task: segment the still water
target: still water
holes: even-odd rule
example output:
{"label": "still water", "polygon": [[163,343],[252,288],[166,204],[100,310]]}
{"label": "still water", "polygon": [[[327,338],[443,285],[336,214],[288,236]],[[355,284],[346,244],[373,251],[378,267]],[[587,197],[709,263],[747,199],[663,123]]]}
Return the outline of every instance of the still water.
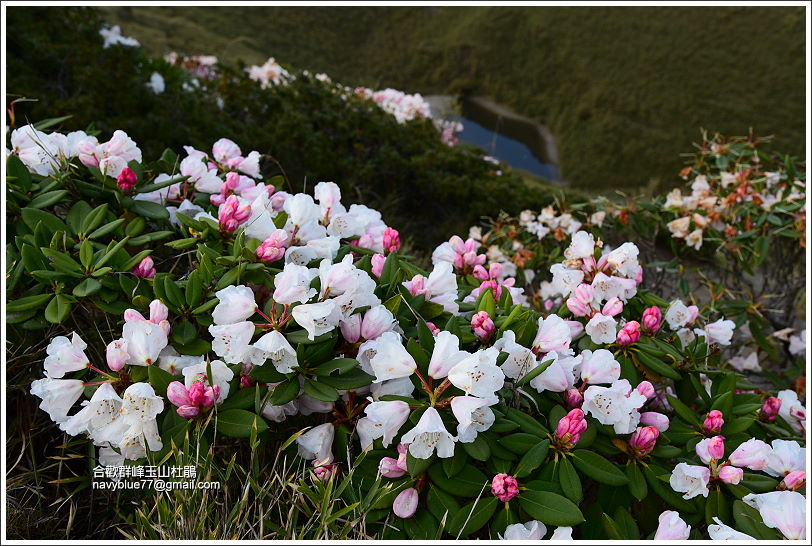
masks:
{"label": "still water", "polygon": [[463,125],[463,132],[456,134],[460,140],[480,147],[489,155],[515,168],[524,170],[550,181],[561,181],[557,165],[549,163],[543,163],[541,159],[534,154],[526,144],[489,129],[470,119],[462,116],[455,116]]}

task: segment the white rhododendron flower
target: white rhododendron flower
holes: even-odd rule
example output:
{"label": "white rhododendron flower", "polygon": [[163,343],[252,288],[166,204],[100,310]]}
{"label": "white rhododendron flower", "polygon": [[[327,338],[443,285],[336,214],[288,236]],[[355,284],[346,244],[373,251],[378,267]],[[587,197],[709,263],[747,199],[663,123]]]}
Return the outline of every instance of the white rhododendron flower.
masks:
{"label": "white rhododendron flower", "polygon": [[307,460],[315,459],[321,461],[332,458],[332,445],[335,433],[335,428],[332,423],[324,423],[309,430],[296,439],[299,456]]}
{"label": "white rhododendron flower", "polygon": [[121,411],[123,400],[109,383],[104,383],[98,387],[90,400],[82,403],[83,409],[65,421],[60,424],[60,429],[73,436],[86,432],[98,442],[108,441],[112,438],[120,437],[124,431],[121,427],[126,427]]}
{"label": "white rhododendron flower", "polygon": [[524,524],[520,523],[508,525],[505,530],[504,535],[499,535],[500,540],[541,540],[547,532],[546,526],[542,523],[536,520],[532,520]]}
{"label": "white rhododendron flower", "polygon": [[545,318],[539,318],[538,323],[538,330],[533,343],[533,348],[537,349],[540,353],[555,352],[566,352],[571,342],[571,331],[566,321],[557,315],[551,315]]}
{"label": "white rhododendron flower", "polygon": [[581,353],[582,361],[580,368],[580,374],[581,378],[585,383],[596,384],[608,384],[613,383],[619,379],[621,370],[620,365],[615,359],[612,353],[605,349],[599,349],[594,352],[590,350],[585,350]]}
{"label": "white rhododendron flower", "polygon": [[293,319],[308,332],[308,338],[312,341],[318,336],[330,332],[338,326],[342,316],[340,310],[332,299],[327,301],[309,304],[298,305],[293,308]]}
{"label": "white rhododendron flower", "polygon": [[56,379],[61,378],[67,373],[85,369],[89,364],[89,360],[84,351],[88,346],[75,331],[69,339],[63,336],[58,336],[52,339],[46,349],[47,356],[44,362],[44,368],[47,376]]}
{"label": "white rhododendron flower", "polygon": [[231,324],[244,321],[254,314],[257,308],[254,293],[249,287],[242,285],[236,286],[229,286],[215,293],[219,301],[212,313],[213,323],[219,325],[226,324]]}
{"label": "white rhododendron flower", "polygon": [[451,401],[451,408],[453,413],[459,424],[457,428],[458,441],[464,443],[468,443],[472,442],[476,439],[477,433],[489,429],[496,419],[490,407],[498,402],[498,398],[479,398],[472,396],[456,396]]}
{"label": "white rhododendron flower", "polygon": [[708,526],[708,534],[712,540],[756,540],[754,537],[737,531],[731,527],[724,524],[717,516],[712,519],[716,523]]}
{"label": "white rhododendron flower", "polygon": [[613,317],[604,315],[600,313],[596,313],[589,321],[584,329],[586,333],[595,344],[609,344],[614,343],[617,338],[617,322]]}
{"label": "white rhododendron flower", "polygon": [[373,342],[375,355],[369,358],[368,363],[376,383],[388,380],[409,377],[418,368],[414,359],[405,348],[402,343],[400,335],[394,332],[386,332]]}
{"label": "white rhododendron flower", "polygon": [[593,385],[587,388],[583,394],[584,400],[582,408],[584,412],[597,419],[601,424],[612,425],[617,434],[627,434],[632,433],[639,423],[640,417],[638,409],[644,405],[647,400],[646,396],[633,389],[627,379],[622,379],[615,382],[609,387],[604,387]]}
{"label": "white rhododendron flower", "polygon": [[212,349],[217,356],[222,358],[228,364],[242,363],[249,359],[252,354],[251,340],[255,330],[255,324],[249,321],[244,321],[232,324],[216,325],[209,326],[208,330],[213,339],[212,344]]}
{"label": "white rhododendron flower", "polygon": [[39,406],[42,410],[47,412],[52,420],[57,423],[61,423],[65,421],[70,410],[82,395],[84,390],[84,384],[81,380],[69,379],[56,379],[49,377],[32,381],[30,390],[31,394],[41,399]]}
{"label": "white rhododendron flower", "polygon": [[690,535],[691,526],[686,523],[676,511],[667,510],[661,513],[658,519],[659,524],[654,536],[654,540],[687,540]]}
{"label": "white rhododendron flower", "polygon": [[187,389],[191,387],[193,383],[199,381],[203,382],[206,386],[215,386],[219,387],[220,393],[216,400],[218,403],[224,401],[228,396],[230,387],[229,382],[234,378],[234,372],[223,362],[219,360],[214,360],[209,363],[203,362],[196,365],[187,367],[183,369],[184,382]]}
{"label": "white rhododendron flower", "polygon": [[262,336],[252,345],[254,352],[251,358],[252,363],[256,365],[263,365],[269,358],[277,371],[284,374],[292,372],[294,367],[298,366],[296,351],[283,334],[276,330],[272,331]]}
{"label": "white rhododendron flower", "polygon": [[797,441],[793,441],[778,439],[771,441],[771,448],[767,458],[767,462],[766,466],[763,470],[768,474],[775,477],[782,477],[794,471],[806,469],[806,448],[799,445]]}
{"label": "white rhododendron flower", "polygon": [[806,499],[800,493],[792,491],[774,491],[766,493],[745,495],[742,499],[743,502],[757,509],[762,518],[764,524],[768,527],[779,530],[785,538],[792,540],[804,540],[807,535],[806,528],[807,524],[806,513]]}
{"label": "white rhododendron flower", "polygon": [[459,350],[459,338],[450,332],[446,331],[442,331],[435,338],[434,347],[428,368],[428,375],[433,378],[438,379],[446,377],[450,369],[452,369],[457,363],[472,355],[466,351]]}
{"label": "white rhododendron flower", "polygon": [[495,364],[499,351],[492,347],[487,349],[481,350],[466,357],[451,368],[448,373],[448,380],[456,387],[462,390],[465,394],[485,398],[492,397],[504,384],[504,372]]}
{"label": "white rhododendron flower", "polygon": [[721,345],[730,345],[734,328],[735,330],[735,323],[730,320],[720,319],[712,323],[708,324],[703,329],[694,329],[694,332],[699,336],[705,337],[707,343],[710,344],[715,343]]}
{"label": "white rhododendron flower", "polygon": [[162,350],[167,346],[168,340],[166,332],[162,326],[146,320],[138,320],[125,323],[122,330],[122,338],[127,344],[127,352],[129,356],[127,364],[142,366],[149,366],[156,362]]}
{"label": "white rhododendron flower", "polygon": [[362,448],[365,449],[372,444],[375,439],[382,438],[383,447],[388,447],[401,427],[409,417],[410,411],[408,404],[402,401],[380,401],[370,403],[365,409],[366,417],[358,421],[358,431]]}
{"label": "white rhododendron flower", "polygon": [[402,436],[401,442],[409,445],[409,452],[414,458],[425,459],[430,457],[436,449],[438,457],[443,458],[452,457],[454,452],[454,443],[458,439],[448,432],[437,410],[433,407],[429,407],[425,411],[415,427]]}
{"label": "white rhododendron flower", "polygon": [[777,397],[782,401],[779,411],[779,416],[783,419],[797,432],[803,433],[806,429],[805,424],[805,408],[800,401],[796,392],[792,390],[787,389],[778,392]]}
{"label": "white rhododendron flower", "polygon": [[707,497],[709,494],[708,484],[710,479],[710,470],[704,466],[689,465],[686,463],[678,463],[672,473],[669,482],[673,490],[684,494],[683,498],[687,500],[700,495]]}

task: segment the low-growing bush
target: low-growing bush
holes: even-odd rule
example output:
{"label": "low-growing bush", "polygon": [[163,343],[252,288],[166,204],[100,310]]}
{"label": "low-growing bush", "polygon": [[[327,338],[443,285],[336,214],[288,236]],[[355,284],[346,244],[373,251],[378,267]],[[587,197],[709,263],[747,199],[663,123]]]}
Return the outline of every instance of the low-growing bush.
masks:
{"label": "low-growing bush", "polygon": [[[588,230],[601,216],[578,225],[556,213],[556,255],[536,275],[552,274],[547,296],[534,308],[503,253],[487,255],[478,240],[453,237],[434,250],[428,271],[401,252],[401,235],[375,210],[359,204],[345,206],[338,184],[319,181],[311,194],[285,192],[284,177],[264,168],[262,153],[246,153],[231,140],[150,157],[122,130],[110,135],[46,133],[29,125],[12,132],[7,162],[9,215],[7,319],[11,354],[9,374],[20,387],[10,398],[23,407],[36,400],[54,424],[41,428],[39,443],[53,450],[55,437],[72,436],[67,460],[72,476],[56,482],[76,495],[91,486],[96,465],[131,468],[146,464],[194,465],[208,478],[243,487],[239,503],[228,514],[214,497],[195,492],[143,494],[135,513],[120,506],[129,536],[171,538],[544,538],[577,539],[805,538],[805,408],[797,386],[778,373],[775,388],[730,365],[729,348],[737,326],[720,308],[666,300],[646,286],[647,268],[634,241],[610,247]],[[297,456],[308,463],[291,478],[262,473],[288,467]],[[12,438],[28,438],[19,421],[8,430]],[[178,511],[193,519],[162,525]],[[266,487],[282,487],[279,496],[270,496]]]}

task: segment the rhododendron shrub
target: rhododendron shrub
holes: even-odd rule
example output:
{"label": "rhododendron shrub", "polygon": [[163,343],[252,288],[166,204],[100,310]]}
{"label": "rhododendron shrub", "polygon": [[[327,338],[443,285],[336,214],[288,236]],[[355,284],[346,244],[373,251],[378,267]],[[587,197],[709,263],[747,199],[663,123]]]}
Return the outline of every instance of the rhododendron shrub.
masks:
{"label": "rhododendron shrub", "polygon": [[497,261],[524,286],[535,307],[549,312],[565,302],[574,313],[585,313],[577,298],[565,301],[552,285],[556,282],[546,271],[563,258],[562,249],[579,230],[591,234],[610,248],[632,237],[647,262],[646,285],[673,304],[670,316],[677,316],[681,307],[697,306],[700,313],[712,321],[721,315],[737,324],[734,337],[724,339],[729,366],[739,371],[757,372],[797,364],[788,373],[800,374],[806,334],[800,309],[804,306],[806,201],[804,164],[766,152],[763,141],[753,137],[704,136],[689,165],[679,174],[689,183],[687,188],[675,188],[664,197],[630,200],[624,205],[598,197],[582,203],[551,205],[537,212],[528,210],[515,217],[501,213],[487,228],[473,227],[470,234],[490,260]]}
{"label": "rhododendron shrub", "polygon": [[12,345],[42,343],[44,361],[25,362],[29,395],[54,424],[49,434],[67,434],[86,446],[103,465],[134,465],[211,452],[216,464],[251,464],[231,456],[239,445],[256,457],[295,457],[303,462],[302,488],[344,483],[337,494],[379,538],[541,538],[612,539],[752,537],[764,539],[805,538],[805,406],[802,394],[775,378],[778,389],[729,363],[729,347],[741,326],[697,295],[668,301],[646,286],[649,267],[633,239],[610,246],[588,228],[601,222],[594,214],[585,222],[550,212],[524,222],[534,230],[554,232],[556,256],[537,274],[546,278],[544,299],[525,289],[528,269],[482,245],[487,235],[453,236],[435,248],[428,265],[401,252],[401,233],[376,210],[347,200],[335,182],[317,182],[311,194],[284,191],[281,178],[262,171],[262,153],[223,137],[201,150],[189,146],[152,161],[123,130],[112,135],[46,132],[41,124],[12,130],[8,149],[10,254],[7,317]]}

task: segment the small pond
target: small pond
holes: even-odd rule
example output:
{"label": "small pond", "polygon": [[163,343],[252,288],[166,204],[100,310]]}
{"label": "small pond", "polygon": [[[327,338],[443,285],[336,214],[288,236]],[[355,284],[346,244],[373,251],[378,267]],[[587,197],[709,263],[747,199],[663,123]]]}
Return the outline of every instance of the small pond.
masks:
{"label": "small pond", "polygon": [[485,153],[502,161],[515,169],[522,170],[552,182],[560,184],[564,183],[557,164],[557,151],[552,137],[547,129],[531,119],[522,116],[484,98],[464,98],[455,104],[455,98],[447,96],[430,96],[426,99],[431,103],[433,117],[457,120],[463,124],[463,131],[457,135],[461,141],[475,145],[483,149]]}

